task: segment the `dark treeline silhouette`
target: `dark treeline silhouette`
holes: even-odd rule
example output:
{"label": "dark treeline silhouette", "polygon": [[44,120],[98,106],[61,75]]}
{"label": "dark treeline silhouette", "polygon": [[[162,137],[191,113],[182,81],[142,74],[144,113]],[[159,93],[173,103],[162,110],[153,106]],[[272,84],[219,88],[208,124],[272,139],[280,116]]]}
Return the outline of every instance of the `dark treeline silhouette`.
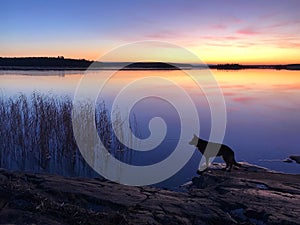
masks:
{"label": "dark treeline silhouette", "polygon": [[229,64],[203,65],[195,65],[180,63],[174,63],[170,64],[162,62],[136,62],[132,63],[110,62],[105,62],[91,61],[83,59],[68,59],[61,56],[56,57],[16,57],[12,58],[0,57],[0,70],[50,70],[86,70],[87,68],[94,69],[107,69],[122,68],[122,70],[165,70],[188,69],[195,69],[200,68],[204,69],[208,67],[212,69],[229,70],[252,69],[274,69],[281,70],[279,69],[294,70],[300,70],[300,64],[274,65],[251,65]]}
{"label": "dark treeline silhouette", "polygon": [[209,68],[213,69],[226,70],[232,70],[251,69],[274,69],[279,70],[283,69],[288,70],[300,70],[300,64],[296,64],[278,65],[249,65],[231,64],[218,64],[216,65],[209,65]]}
{"label": "dark treeline silhouette", "polygon": [[[94,61],[90,61],[83,59],[66,59],[62,56],[60,56],[56,58],[52,57],[35,57],[13,58],[0,58],[0,67],[3,69],[19,69],[17,68],[24,69],[28,68],[37,69],[69,69],[67,68],[76,69],[85,69],[89,67],[93,62]],[[96,62],[100,64],[101,66],[101,62]]]}
{"label": "dark treeline silhouette", "polygon": [[160,62],[148,62],[126,63],[121,63],[115,62],[117,63],[106,62],[90,61],[83,59],[67,59],[62,56],[55,57],[57,58],[51,57],[35,57],[13,58],[0,58],[0,69],[21,69],[19,70],[26,69],[74,69],[83,70],[88,68],[95,69],[105,69],[122,68],[122,70],[132,70],[147,69],[170,70],[175,70],[181,68],[187,69],[188,68],[192,68],[193,65],[176,63],[177,64],[171,64]]}
{"label": "dark treeline silhouette", "polygon": [[222,69],[226,70],[230,69],[231,70],[237,70],[242,69],[247,67],[237,64],[218,64],[216,65],[211,65],[210,68]]}
{"label": "dark treeline silhouette", "polygon": [[157,69],[172,70],[185,69],[192,68],[192,65],[188,64],[172,63],[172,64],[161,62],[135,62],[137,63],[132,63],[125,66],[123,69],[127,70],[128,69],[137,69],[135,70],[144,69]]}

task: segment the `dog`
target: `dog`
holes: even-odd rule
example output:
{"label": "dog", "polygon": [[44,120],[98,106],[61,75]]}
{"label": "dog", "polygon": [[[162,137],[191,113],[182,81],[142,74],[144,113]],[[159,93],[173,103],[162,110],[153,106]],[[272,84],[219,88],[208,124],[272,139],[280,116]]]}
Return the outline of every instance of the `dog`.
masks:
{"label": "dog", "polygon": [[[192,139],[188,144],[196,146],[201,153],[205,156],[206,162],[206,166],[208,169],[209,159],[209,158],[217,156],[222,156],[222,157],[226,164],[226,167],[222,169],[224,170],[228,169],[229,173],[234,165],[240,167],[241,167],[241,164],[237,163],[234,156],[234,152],[231,148],[226,145],[217,143],[209,142],[201,139],[194,134],[193,138]],[[218,151],[216,155],[212,154],[216,151],[210,151],[213,149],[218,149]]]}

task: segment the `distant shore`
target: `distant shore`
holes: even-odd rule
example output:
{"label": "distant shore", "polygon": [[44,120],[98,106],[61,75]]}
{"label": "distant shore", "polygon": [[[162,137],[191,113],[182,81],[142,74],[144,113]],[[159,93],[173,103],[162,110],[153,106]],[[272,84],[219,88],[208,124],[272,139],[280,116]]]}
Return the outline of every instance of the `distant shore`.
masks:
{"label": "distant shore", "polygon": [[55,58],[53,57],[36,57],[14,58],[10,58],[0,57],[0,70],[83,70],[112,70],[116,69],[127,70],[173,70],[188,69],[204,69],[211,68],[209,69],[228,70],[257,69],[265,69],[288,70],[300,70],[300,64],[272,65],[252,65],[230,64],[196,65],[180,63],[169,63],[171,64],[160,62],[132,62],[134,63],[126,62],[105,62],[91,61],[83,59],[65,59],[63,56]]}

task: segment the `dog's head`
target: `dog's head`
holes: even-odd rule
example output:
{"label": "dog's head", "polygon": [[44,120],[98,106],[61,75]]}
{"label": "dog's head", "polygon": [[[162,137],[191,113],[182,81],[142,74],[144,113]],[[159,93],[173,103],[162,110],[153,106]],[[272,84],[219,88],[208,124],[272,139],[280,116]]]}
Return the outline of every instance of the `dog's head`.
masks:
{"label": "dog's head", "polygon": [[198,143],[199,139],[194,133],[192,140],[188,143],[191,145],[192,145],[196,146]]}

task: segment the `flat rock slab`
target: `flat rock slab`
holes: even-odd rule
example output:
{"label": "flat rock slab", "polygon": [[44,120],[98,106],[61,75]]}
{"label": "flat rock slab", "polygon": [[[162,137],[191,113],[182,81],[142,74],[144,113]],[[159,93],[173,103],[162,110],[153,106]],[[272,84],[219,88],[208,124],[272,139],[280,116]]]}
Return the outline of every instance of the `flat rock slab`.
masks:
{"label": "flat rock slab", "polygon": [[297,163],[300,164],[300,156],[297,156],[296,155],[288,157],[292,160],[293,160]]}
{"label": "flat rock slab", "polygon": [[109,224],[249,224],[300,224],[300,175],[295,175],[275,173],[259,167],[244,163],[242,168],[228,172],[222,171],[219,164],[214,165],[200,176],[195,177],[192,182],[182,187],[182,192],[178,192],[150,187],[134,187],[117,184],[106,180],[81,178],[67,178],[55,175],[46,175],[0,170],[0,224]]}

